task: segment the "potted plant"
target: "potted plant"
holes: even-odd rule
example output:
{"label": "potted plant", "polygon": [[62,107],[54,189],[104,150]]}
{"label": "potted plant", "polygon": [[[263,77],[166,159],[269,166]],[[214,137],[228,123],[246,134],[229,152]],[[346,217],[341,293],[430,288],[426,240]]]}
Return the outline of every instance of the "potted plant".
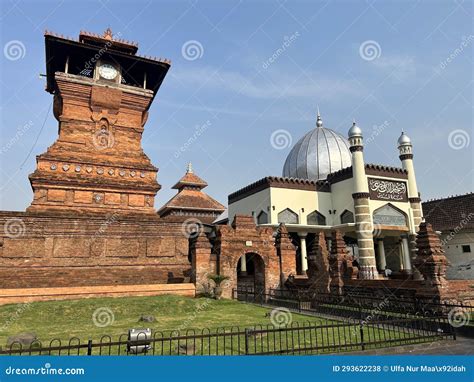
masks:
{"label": "potted plant", "polygon": [[221,297],[223,292],[221,284],[225,281],[229,279],[229,277],[227,276],[215,274],[210,274],[212,275],[208,275],[208,279],[213,281],[215,285],[214,290],[213,288],[215,300],[216,298],[218,301]]}

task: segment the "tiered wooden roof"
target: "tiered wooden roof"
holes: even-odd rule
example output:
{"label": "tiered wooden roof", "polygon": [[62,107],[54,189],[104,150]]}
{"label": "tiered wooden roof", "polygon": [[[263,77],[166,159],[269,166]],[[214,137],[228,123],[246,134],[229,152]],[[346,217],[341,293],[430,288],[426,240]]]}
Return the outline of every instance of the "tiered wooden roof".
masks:
{"label": "tiered wooden roof", "polygon": [[185,219],[194,216],[201,220],[207,217],[213,220],[222,213],[226,209],[223,205],[202,191],[207,185],[207,182],[195,175],[190,164],[185,174],[173,187],[178,190],[178,193],[165,204],[157,213],[163,218],[173,215],[176,216],[181,216]]}

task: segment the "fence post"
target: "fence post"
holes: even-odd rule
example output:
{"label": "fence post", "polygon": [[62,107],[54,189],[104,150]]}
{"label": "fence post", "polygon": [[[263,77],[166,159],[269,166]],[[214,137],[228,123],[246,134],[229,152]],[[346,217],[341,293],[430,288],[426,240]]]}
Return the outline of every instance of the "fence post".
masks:
{"label": "fence post", "polygon": [[88,340],[87,355],[90,356],[92,355],[92,340],[90,339]]}
{"label": "fence post", "polygon": [[361,340],[361,349],[364,350],[365,350],[364,336],[363,327],[362,320],[359,325],[360,336]]}
{"label": "fence post", "polygon": [[248,355],[249,353],[249,348],[248,339],[250,334],[249,333],[249,329],[246,328],[245,331],[245,355]]}

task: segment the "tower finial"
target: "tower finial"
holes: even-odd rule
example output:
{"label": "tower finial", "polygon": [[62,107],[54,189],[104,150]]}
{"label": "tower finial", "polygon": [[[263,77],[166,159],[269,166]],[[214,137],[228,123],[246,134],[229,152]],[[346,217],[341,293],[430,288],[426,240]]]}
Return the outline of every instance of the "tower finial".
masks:
{"label": "tower finial", "polygon": [[103,38],[110,40],[114,39],[113,38],[113,33],[110,27],[109,27],[104,31]]}
{"label": "tower finial", "polygon": [[185,172],[189,173],[193,173],[192,164],[190,161],[187,166],[187,171]]}

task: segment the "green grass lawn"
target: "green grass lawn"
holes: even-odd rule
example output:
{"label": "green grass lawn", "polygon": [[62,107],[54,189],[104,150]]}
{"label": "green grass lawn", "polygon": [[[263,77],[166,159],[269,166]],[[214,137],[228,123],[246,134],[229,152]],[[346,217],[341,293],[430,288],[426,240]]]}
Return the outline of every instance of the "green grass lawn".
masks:
{"label": "green grass lawn", "polygon": [[[358,326],[318,317],[291,313],[292,325],[307,325],[296,330],[275,330],[268,332],[258,332],[260,324],[262,329],[272,324],[269,314],[273,309],[231,300],[216,300],[204,298],[192,298],[173,296],[146,297],[103,298],[41,302],[0,306],[0,346],[5,347],[9,336],[24,332],[35,332],[43,347],[48,346],[53,339],[60,339],[62,346],[67,345],[69,340],[74,337],[80,339],[70,344],[87,344],[88,339],[92,339],[94,344],[113,342],[120,339],[124,342],[129,328],[149,328],[153,330],[154,338],[169,338],[155,342],[151,352],[155,354],[178,354],[183,344],[192,346],[192,354],[245,354],[247,341],[247,352],[256,353],[296,350],[295,354],[320,353],[330,353],[354,350],[360,350],[361,334]],[[422,342],[431,340],[419,336],[415,333],[389,325],[382,327],[369,322],[363,328],[364,341],[371,343],[367,348],[404,344],[411,341]],[[125,354],[126,344],[94,347],[92,354]],[[170,332],[179,330],[181,335],[190,334],[194,328],[196,334],[205,334],[204,337],[169,340]],[[140,315],[153,315],[157,321],[151,323],[139,322]],[[246,335],[242,332],[246,328],[255,328],[257,332]],[[79,354],[85,354],[86,349],[82,348]],[[53,342],[51,346],[58,346],[60,342]],[[206,327],[211,330],[202,332]],[[222,335],[216,336],[216,332]]]}
{"label": "green grass lawn", "polygon": [[[166,296],[144,297],[100,298],[58,301],[37,302],[26,305],[16,304],[0,306],[0,346],[4,347],[9,336],[23,332],[34,332],[43,343],[49,343],[50,339],[58,338],[66,341],[73,337],[77,337],[83,341],[90,339],[99,340],[102,335],[109,335],[113,338],[125,333],[131,328],[151,328],[155,331],[159,330],[163,331],[211,328],[230,326],[250,327],[256,324],[266,325],[271,324],[270,318],[265,316],[271,309],[243,303],[232,300],[216,300],[204,298],[191,298],[167,295]],[[324,319],[296,314],[292,314],[292,321],[310,321],[316,323],[326,323],[329,321]],[[152,315],[157,319],[154,323],[139,322],[140,315]],[[94,323],[94,312],[97,312],[95,316],[95,322],[101,325],[110,324],[103,327],[98,326]]]}

